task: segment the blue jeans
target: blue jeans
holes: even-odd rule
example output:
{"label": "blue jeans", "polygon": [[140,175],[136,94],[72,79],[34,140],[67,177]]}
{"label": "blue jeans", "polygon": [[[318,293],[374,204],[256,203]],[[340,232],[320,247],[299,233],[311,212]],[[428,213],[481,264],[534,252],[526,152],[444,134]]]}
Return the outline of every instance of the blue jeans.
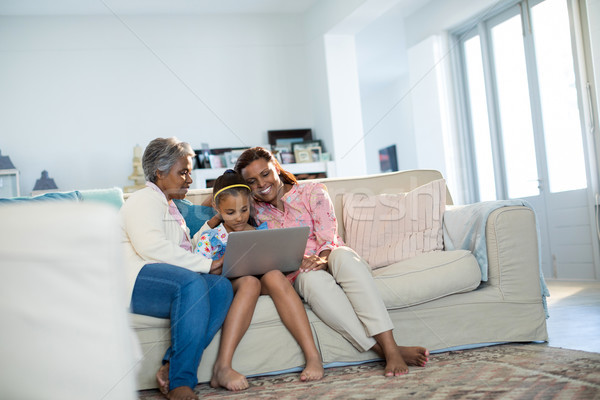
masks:
{"label": "blue jeans", "polygon": [[171,318],[171,346],[165,354],[164,362],[169,362],[169,390],[182,386],[187,386],[193,389],[197,384],[197,370],[204,350],[209,344],[223,323],[233,298],[233,292],[230,281],[222,276],[197,273],[184,268],[162,263],[146,264],[139,273],[134,286],[131,303],[131,312],[161,318]]}

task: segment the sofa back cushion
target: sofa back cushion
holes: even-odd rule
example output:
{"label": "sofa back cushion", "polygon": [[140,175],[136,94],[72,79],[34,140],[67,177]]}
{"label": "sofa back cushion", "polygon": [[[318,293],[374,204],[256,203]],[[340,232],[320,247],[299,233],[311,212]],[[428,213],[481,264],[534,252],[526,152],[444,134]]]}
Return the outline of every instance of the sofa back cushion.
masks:
{"label": "sofa back cushion", "polygon": [[343,195],[343,217],[346,234],[346,243],[367,261],[372,268],[387,266],[422,253],[443,249],[443,242],[442,221],[446,200],[446,186],[443,178],[428,183],[406,193],[369,195],[353,193]]}
{"label": "sofa back cushion", "polygon": [[[438,171],[434,170],[408,170],[396,172],[370,175],[358,177],[331,178],[318,179],[314,180],[324,183],[333,202],[336,215],[338,222],[338,232],[343,239],[346,240],[343,218],[343,196],[348,193],[363,194],[370,196],[381,194],[405,193],[410,191],[429,182],[443,178],[442,174]],[[446,190],[446,204],[451,205],[452,199],[449,192]]]}
{"label": "sofa back cushion", "polygon": [[[338,233],[345,241],[345,231],[343,219],[343,195],[349,193],[354,193],[370,195],[401,193],[407,192],[432,181],[443,178],[442,174],[438,171],[434,170],[408,170],[396,172],[370,175],[358,177],[328,178],[323,178],[312,180],[313,181],[322,182],[327,188],[329,194],[333,202],[336,216],[338,221]],[[200,205],[206,198],[212,194],[212,188],[190,189],[185,199],[196,205]],[[451,195],[446,188],[446,204],[449,205],[453,204]],[[125,193],[124,197],[126,200],[129,194]]]}
{"label": "sofa back cushion", "polygon": [[175,199],[174,201],[177,207],[184,219],[192,237],[201,229],[204,224],[216,214],[216,211],[211,207],[195,204],[187,199]]}
{"label": "sofa back cushion", "polygon": [[98,189],[92,189],[80,190],[81,198],[82,202],[87,202],[102,203],[110,205],[118,209],[122,206],[124,202],[123,195],[123,190],[117,186],[112,188]]}
{"label": "sofa back cushion", "polygon": [[15,204],[38,202],[55,201],[79,201],[82,199],[81,195],[79,191],[72,191],[70,192],[50,192],[42,194],[37,196],[31,197],[21,196],[23,197],[0,198],[0,205],[4,205]]}

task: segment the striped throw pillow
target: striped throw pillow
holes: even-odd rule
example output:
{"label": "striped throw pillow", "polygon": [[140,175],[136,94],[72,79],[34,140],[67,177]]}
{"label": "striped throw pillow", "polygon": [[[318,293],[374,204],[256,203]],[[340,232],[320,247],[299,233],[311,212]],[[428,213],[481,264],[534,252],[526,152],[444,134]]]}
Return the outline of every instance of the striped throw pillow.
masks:
{"label": "striped throw pillow", "polygon": [[406,193],[371,195],[359,193],[348,193],[343,195],[343,218],[346,235],[345,242],[367,261],[373,269],[387,266],[422,253],[443,249],[442,221],[446,200],[446,187],[445,180],[441,179],[426,184]]}

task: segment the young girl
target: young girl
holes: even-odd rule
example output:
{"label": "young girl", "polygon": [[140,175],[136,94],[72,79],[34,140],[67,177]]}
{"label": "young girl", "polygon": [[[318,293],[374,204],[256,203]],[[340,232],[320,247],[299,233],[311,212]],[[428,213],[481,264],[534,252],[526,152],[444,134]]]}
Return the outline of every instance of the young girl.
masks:
{"label": "young girl", "polygon": [[[223,326],[218,357],[213,370],[212,387],[221,386],[234,391],[246,389],[248,385],[245,377],[232,369],[232,360],[234,352],[241,339],[249,327],[259,295],[270,295],[283,323],[299,344],[305,356],[306,365],[299,378],[303,381],[319,380],[323,377],[324,371],[319,353],[316,347],[302,301],[291,284],[291,279],[277,269],[258,277],[246,276],[231,280],[235,295]],[[213,206],[220,215],[223,222],[212,230],[208,224],[201,229],[197,248],[197,252],[212,260],[212,266],[221,269],[229,232],[257,229],[248,223],[250,216],[250,189],[246,184],[242,176],[232,170],[228,170],[217,179],[213,188]]]}

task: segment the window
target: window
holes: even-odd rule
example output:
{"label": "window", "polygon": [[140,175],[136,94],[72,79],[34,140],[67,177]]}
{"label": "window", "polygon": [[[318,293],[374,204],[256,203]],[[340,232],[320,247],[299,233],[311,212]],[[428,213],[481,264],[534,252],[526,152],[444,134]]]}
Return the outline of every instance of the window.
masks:
{"label": "window", "polygon": [[465,133],[474,170],[472,186],[475,200],[481,201],[508,198],[520,198],[538,195],[541,191],[558,192],[580,189],[587,186],[581,119],[574,68],[571,32],[567,0],[520,1],[494,15],[482,17],[474,29],[456,33],[455,37],[460,51],[460,81],[463,85],[464,100],[463,109],[469,131]]}

